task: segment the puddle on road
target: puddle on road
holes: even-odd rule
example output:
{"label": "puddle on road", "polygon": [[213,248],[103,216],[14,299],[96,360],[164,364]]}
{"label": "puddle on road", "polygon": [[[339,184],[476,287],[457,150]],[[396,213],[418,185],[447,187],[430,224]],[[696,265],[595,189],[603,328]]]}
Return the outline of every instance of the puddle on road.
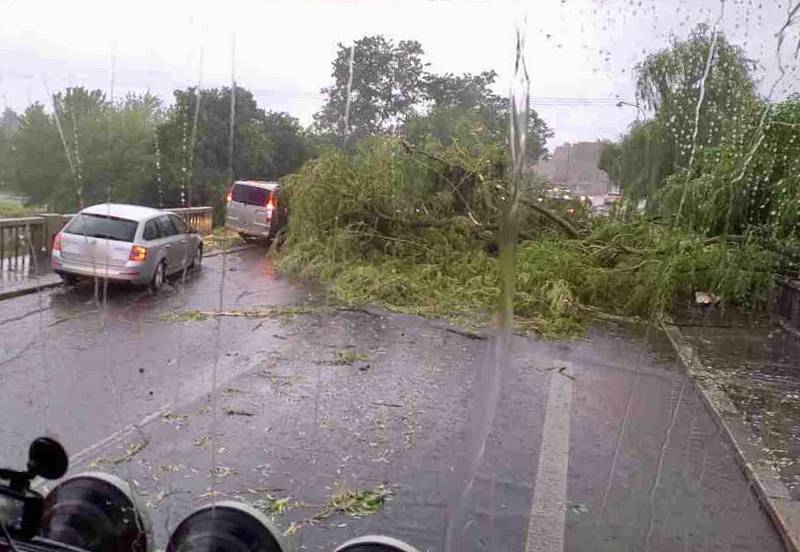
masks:
{"label": "puddle on road", "polygon": [[751,320],[752,325],[742,325],[743,318],[734,313],[729,316],[729,327],[708,327],[694,326],[681,328],[682,333],[696,349],[710,380],[717,384],[724,390],[741,413],[741,421],[751,429],[755,441],[766,455],[768,467],[775,471],[787,485],[794,498],[800,499],[800,390],[800,340],[779,328],[766,318]]}

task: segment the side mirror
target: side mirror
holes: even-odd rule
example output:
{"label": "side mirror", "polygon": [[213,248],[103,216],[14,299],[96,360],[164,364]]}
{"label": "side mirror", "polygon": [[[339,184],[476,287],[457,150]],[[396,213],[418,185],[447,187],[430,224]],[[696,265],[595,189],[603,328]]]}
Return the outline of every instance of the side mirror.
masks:
{"label": "side mirror", "polygon": [[34,440],[31,444],[29,450],[28,471],[31,476],[38,476],[52,480],[62,477],[66,472],[68,468],[68,457],[63,447],[56,440],[46,437],[41,437]]}

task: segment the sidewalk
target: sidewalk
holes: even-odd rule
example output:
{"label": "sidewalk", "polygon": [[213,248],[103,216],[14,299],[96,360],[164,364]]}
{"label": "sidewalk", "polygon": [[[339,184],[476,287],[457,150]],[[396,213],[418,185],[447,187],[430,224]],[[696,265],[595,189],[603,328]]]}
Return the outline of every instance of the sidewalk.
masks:
{"label": "sidewalk", "polygon": [[57,286],[61,284],[61,279],[55,274],[50,272],[49,261],[45,270],[40,267],[39,274],[34,273],[33,270],[27,270],[16,272],[5,270],[0,271],[0,300],[7,299],[30,293],[34,293],[40,289],[45,289]]}
{"label": "sidewalk", "polygon": [[768,511],[796,549],[800,543],[800,339],[767,318],[754,318],[728,312],[723,316],[714,316],[704,320],[691,320],[666,329],[677,339],[676,347],[681,348],[680,339],[690,356],[690,370],[730,435],[743,459],[743,468],[757,489]]}

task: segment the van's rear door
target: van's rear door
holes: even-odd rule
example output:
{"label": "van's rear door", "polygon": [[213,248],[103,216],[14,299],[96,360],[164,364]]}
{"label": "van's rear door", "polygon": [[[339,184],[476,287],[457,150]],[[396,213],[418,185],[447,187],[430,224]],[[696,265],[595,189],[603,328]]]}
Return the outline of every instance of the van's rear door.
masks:
{"label": "van's rear door", "polygon": [[231,192],[231,200],[228,205],[226,220],[226,225],[241,231],[256,235],[268,235],[271,226],[268,217],[267,206],[271,193],[269,189],[236,182]]}

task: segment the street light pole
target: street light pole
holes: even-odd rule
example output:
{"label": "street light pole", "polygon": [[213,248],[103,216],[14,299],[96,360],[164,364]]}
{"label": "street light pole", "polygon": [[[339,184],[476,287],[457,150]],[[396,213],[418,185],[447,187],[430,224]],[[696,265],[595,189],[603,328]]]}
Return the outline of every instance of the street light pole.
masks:
{"label": "street light pole", "polygon": [[618,107],[628,106],[633,107],[637,109],[637,122],[645,118],[644,110],[638,103],[634,103],[622,100],[619,100],[616,105]]}

